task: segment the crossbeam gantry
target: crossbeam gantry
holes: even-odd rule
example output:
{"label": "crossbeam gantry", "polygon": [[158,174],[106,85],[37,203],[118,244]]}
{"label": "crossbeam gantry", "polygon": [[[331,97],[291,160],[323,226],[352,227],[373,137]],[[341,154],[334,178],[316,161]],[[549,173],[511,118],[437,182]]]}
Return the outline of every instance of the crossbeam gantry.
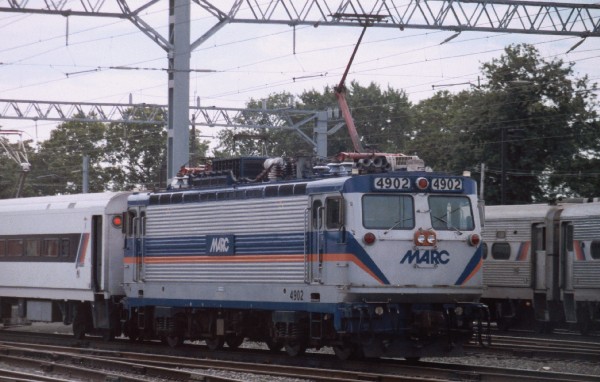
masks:
{"label": "crossbeam gantry", "polygon": [[[357,26],[362,24],[361,18],[339,17],[346,15],[378,15],[381,19],[372,23],[371,27],[429,29],[459,31],[478,31],[579,36],[583,37],[600,36],[600,5],[559,2],[507,0],[345,0],[341,1],[323,0],[273,0],[260,2],[236,0],[192,0],[199,6],[218,20],[217,24],[197,40],[196,46],[226,23],[251,23],[326,26]],[[33,2],[22,0],[0,0],[0,12],[20,12],[54,14],[65,16],[91,16],[127,18],[165,49],[169,47],[169,42],[145,23],[139,14],[160,1],[156,0],[147,1],[134,8],[130,6],[127,0],[118,0],[114,2],[81,0],[68,2],[56,0]]]}

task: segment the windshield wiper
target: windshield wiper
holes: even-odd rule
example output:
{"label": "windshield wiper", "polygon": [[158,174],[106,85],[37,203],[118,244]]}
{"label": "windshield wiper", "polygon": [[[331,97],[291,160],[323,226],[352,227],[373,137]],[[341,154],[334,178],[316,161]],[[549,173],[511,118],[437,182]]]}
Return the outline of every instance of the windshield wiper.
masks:
{"label": "windshield wiper", "polygon": [[463,232],[444,219],[443,218],[432,215],[431,215],[433,218],[438,220],[446,224],[446,227],[454,230],[460,235],[464,234],[463,233]]}
{"label": "windshield wiper", "polygon": [[389,228],[382,233],[385,235],[390,231],[395,228],[402,223],[409,220],[412,220],[412,216],[411,218],[407,218],[397,221]]}

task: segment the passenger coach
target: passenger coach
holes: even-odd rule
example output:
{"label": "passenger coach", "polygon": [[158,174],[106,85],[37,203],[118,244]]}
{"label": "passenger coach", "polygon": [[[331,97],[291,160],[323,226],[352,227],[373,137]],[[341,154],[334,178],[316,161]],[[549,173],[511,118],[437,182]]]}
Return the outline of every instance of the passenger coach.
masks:
{"label": "passenger coach", "polygon": [[0,308],[2,317],[7,323],[17,317],[31,321],[74,323],[73,329],[76,336],[81,337],[94,328],[104,330],[103,335],[112,336],[118,326],[120,300],[124,294],[122,284],[123,280],[122,263],[123,253],[122,214],[127,208],[127,193],[108,193],[104,194],[84,194],[0,200]]}

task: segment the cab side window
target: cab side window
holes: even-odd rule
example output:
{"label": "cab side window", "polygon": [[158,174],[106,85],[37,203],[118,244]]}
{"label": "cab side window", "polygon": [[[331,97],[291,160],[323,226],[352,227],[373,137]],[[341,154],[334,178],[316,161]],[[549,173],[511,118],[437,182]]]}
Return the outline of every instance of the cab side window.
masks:
{"label": "cab side window", "polygon": [[343,199],[338,197],[334,198],[326,198],[326,225],[327,229],[340,229],[343,225]]}

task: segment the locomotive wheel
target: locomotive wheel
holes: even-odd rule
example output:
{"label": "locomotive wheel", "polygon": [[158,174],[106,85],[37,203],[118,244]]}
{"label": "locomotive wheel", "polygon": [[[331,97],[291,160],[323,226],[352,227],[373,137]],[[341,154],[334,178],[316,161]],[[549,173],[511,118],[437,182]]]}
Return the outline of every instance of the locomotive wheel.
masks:
{"label": "locomotive wheel", "polygon": [[298,356],[304,354],[305,350],[306,350],[306,346],[299,342],[287,342],[285,345],[285,349],[288,355],[293,356]]}
{"label": "locomotive wheel", "polygon": [[112,329],[103,329],[102,332],[102,337],[103,341],[107,342],[112,341],[115,339],[115,331]]}
{"label": "locomotive wheel", "polygon": [[535,327],[535,331],[538,333],[543,334],[551,334],[554,330],[554,326],[552,322],[540,321],[536,321]]}
{"label": "locomotive wheel", "polygon": [[74,337],[79,340],[85,339],[86,332],[87,334],[91,329],[93,327],[91,323],[92,321],[91,313],[88,303],[78,304],[72,326]]}
{"label": "locomotive wheel", "polygon": [[587,335],[591,331],[593,327],[593,323],[592,316],[590,312],[586,306],[578,306],[577,313],[576,311],[577,317],[577,328],[582,335]]}
{"label": "locomotive wheel", "polygon": [[86,327],[85,323],[76,321],[75,319],[75,322],[73,322],[73,332],[75,339],[79,340],[83,340],[85,338],[86,332]]}
{"label": "locomotive wheel", "polygon": [[170,334],[165,337],[165,341],[168,345],[169,347],[174,348],[179,346],[183,344],[184,341],[183,336],[175,334]]}
{"label": "locomotive wheel", "polygon": [[129,341],[134,342],[141,341],[142,339],[140,331],[134,321],[130,320],[129,320],[127,321],[126,321],[124,326],[125,330],[125,334],[129,339]]}
{"label": "locomotive wheel", "polygon": [[221,336],[215,336],[217,337],[213,337],[205,339],[206,344],[209,349],[209,350],[214,351],[222,349],[225,341],[223,337]]}
{"label": "locomotive wheel", "polygon": [[337,358],[344,361],[349,359],[354,355],[355,351],[355,347],[353,344],[345,343],[344,344],[338,345],[333,346],[333,350]]}
{"label": "locomotive wheel", "polygon": [[273,339],[269,339],[265,341],[265,342],[267,346],[272,353],[276,353],[280,351],[283,347],[284,346],[282,342],[271,340]]}
{"label": "locomotive wheel", "polygon": [[228,347],[232,349],[237,349],[244,341],[244,336],[242,335],[238,335],[233,334],[226,336],[225,341]]}

